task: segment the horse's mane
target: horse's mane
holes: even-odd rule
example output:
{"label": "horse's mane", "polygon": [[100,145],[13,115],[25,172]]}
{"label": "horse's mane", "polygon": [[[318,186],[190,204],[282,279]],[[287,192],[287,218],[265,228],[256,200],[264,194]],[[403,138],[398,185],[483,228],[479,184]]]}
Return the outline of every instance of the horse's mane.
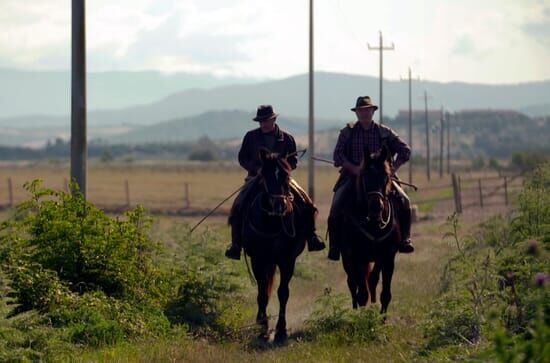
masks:
{"label": "horse's mane", "polygon": [[[276,162],[281,169],[282,169],[289,177],[292,170],[292,168],[286,158],[277,158],[275,162]],[[263,178],[264,176],[260,169],[259,175]],[[263,164],[262,167],[263,169]]]}

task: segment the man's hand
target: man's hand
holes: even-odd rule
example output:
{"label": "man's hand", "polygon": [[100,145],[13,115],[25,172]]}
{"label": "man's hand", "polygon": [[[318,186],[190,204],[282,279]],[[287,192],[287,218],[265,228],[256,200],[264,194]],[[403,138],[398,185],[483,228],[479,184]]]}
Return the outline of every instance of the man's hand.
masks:
{"label": "man's hand", "polygon": [[356,165],[352,163],[346,161],[343,166],[344,168],[345,169],[353,175],[355,176],[359,176],[361,173],[361,166]]}

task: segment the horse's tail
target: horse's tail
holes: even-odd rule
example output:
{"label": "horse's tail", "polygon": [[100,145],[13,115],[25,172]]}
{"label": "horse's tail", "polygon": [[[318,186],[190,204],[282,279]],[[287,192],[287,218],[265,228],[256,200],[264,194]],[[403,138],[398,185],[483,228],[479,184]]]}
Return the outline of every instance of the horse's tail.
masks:
{"label": "horse's tail", "polygon": [[276,265],[274,264],[273,264],[268,271],[268,276],[267,289],[268,299],[271,297],[272,289],[274,282],[274,278],[276,269]]}

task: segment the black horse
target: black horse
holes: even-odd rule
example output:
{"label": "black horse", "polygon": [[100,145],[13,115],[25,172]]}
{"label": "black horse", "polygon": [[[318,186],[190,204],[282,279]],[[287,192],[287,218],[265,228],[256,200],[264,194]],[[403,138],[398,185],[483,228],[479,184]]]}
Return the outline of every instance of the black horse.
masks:
{"label": "black horse", "polygon": [[392,179],[391,166],[387,149],[383,148],[379,154],[371,154],[366,150],[361,167],[361,172],[355,181],[354,198],[356,202],[346,212],[344,218],[342,252],[343,266],[347,274],[347,282],[352,298],[353,308],[366,305],[370,294],[372,303],[376,303],[376,288],[382,272],[381,313],[386,313],[391,297],[391,283],[394,270],[394,261],[398,248],[398,244],[401,238],[398,216],[391,198]]}
{"label": "black horse", "polygon": [[255,184],[250,192],[251,202],[244,214],[243,227],[243,246],[246,253],[250,256],[253,274],[257,282],[258,292],[257,298],[258,310],[256,321],[262,328],[261,337],[268,340],[268,318],[266,310],[271,293],[275,272],[278,265],[280,273],[280,284],[277,292],[280,304],[279,317],[276,325],[275,342],[282,342],[287,338],[286,325],[286,307],[289,296],[289,284],[294,272],[296,258],[303,252],[305,245],[305,223],[289,185],[291,168],[284,157],[276,156],[265,149],[260,149],[260,158],[262,165]]}

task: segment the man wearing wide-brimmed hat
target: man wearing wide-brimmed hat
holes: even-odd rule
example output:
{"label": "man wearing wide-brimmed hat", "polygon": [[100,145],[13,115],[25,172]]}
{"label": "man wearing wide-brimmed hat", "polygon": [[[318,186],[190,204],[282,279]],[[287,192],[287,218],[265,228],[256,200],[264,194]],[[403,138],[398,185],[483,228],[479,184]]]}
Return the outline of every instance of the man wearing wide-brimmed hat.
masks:
{"label": "man wearing wide-brimmed hat", "polygon": [[[374,122],[372,118],[378,108],[371,100],[369,96],[357,97],[356,106],[350,109],[357,115],[357,121],[350,123],[344,128],[340,132],[333,156],[335,166],[341,167],[340,176],[335,186],[332,204],[328,220],[329,236],[330,244],[328,258],[332,260],[338,260],[340,255],[339,242],[341,233],[340,228],[342,224],[341,220],[345,208],[349,202],[350,191],[353,187],[352,176],[359,176],[361,162],[367,149],[372,153],[379,152],[384,144],[389,150],[392,157],[396,156],[393,166],[394,172],[410,159],[411,149],[392,129]],[[410,253],[414,251],[410,238],[411,218],[411,212],[409,200],[407,196],[397,183],[393,182],[393,187],[398,197],[394,199],[399,203],[402,241],[398,250],[403,253]]]}
{"label": "man wearing wide-brimmed hat", "polygon": [[[261,164],[259,153],[260,148],[264,147],[271,151],[273,155],[289,155],[286,159],[292,169],[296,168],[298,160],[296,153],[296,145],[293,136],[279,128],[276,122],[278,114],[274,112],[272,105],[260,105],[257,109],[257,113],[253,120],[259,122],[260,127],[247,132],[243,140],[238,156],[239,164],[249,172],[245,180],[245,184],[234,202],[229,220],[231,226],[232,242],[225,254],[228,258],[240,259],[242,245],[241,243],[242,207],[247,201],[247,196],[255,183],[257,174]],[[325,245],[315,233],[315,216],[317,211],[315,206],[305,191],[291,177],[290,184],[291,190],[295,197],[295,202],[304,204],[302,206],[311,220],[308,225],[312,227],[308,234],[308,251],[316,251],[324,249]]]}

